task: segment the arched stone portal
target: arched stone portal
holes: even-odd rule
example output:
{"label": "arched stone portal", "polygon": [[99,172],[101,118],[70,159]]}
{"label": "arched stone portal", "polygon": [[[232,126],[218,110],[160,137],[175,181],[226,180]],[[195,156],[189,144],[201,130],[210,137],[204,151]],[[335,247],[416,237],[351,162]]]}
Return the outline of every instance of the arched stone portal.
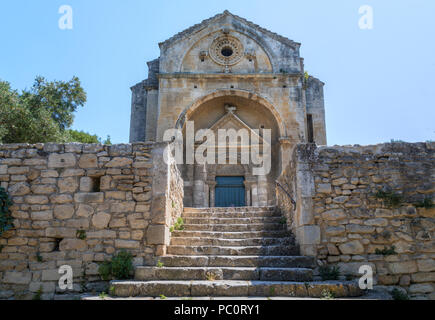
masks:
{"label": "arched stone portal", "polygon": [[[214,207],[216,202],[216,179],[224,177],[244,177],[244,205],[249,206],[275,205],[275,180],[281,172],[282,166],[282,155],[286,146],[281,143],[283,139],[281,135],[284,130],[279,115],[271,105],[265,106],[260,97],[237,90],[229,90],[227,91],[219,91],[198,100],[178,118],[176,127],[183,130],[184,139],[186,139],[186,125],[188,120],[193,125],[195,134],[202,129],[211,129],[215,134],[217,143],[218,129],[233,129],[237,131],[244,128],[254,136],[257,131],[260,135],[259,139],[262,140],[263,130],[270,129],[271,135],[270,145],[271,149],[271,171],[265,175],[253,175],[253,169],[256,165],[251,162],[242,164],[241,157],[241,148],[252,147],[242,145],[241,140],[237,146],[237,164],[218,164],[216,154],[216,164],[184,164],[179,166],[184,180],[185,194],[184,205],[190,207]],[[184,153],[186,158],[186,140],[184,140]],[[195,145],[195,150],[202,143],[200,142]]]}

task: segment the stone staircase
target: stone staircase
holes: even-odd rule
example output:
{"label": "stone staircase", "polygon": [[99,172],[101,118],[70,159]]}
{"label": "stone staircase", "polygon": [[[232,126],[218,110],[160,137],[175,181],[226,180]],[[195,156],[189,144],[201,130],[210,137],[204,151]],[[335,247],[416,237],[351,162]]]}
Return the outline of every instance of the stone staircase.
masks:
{"label": "stone staircase", "polygon": [[146,266],[135,267],[135,281],[111,281],[112,295],[123,297],[157,297],[161,295],[169,297],[191,297],[212,296],[216,297],[245,296],[268,297],[272,296],[295,297],[321,297],[324,291],[333,293],[335,297],[358,296],[362,293],[355,282],[343,281],[313,281],[313,270],[316,266],[314,258],[299,255],[299,250],[291,233],[287,231],[284,219],[276,212],[275,207],[244,207],[240,208],[185,208],[183,215],[184,231],[173,231],[170,245],[167,249],[167,255],[159,258],[164,267]]}

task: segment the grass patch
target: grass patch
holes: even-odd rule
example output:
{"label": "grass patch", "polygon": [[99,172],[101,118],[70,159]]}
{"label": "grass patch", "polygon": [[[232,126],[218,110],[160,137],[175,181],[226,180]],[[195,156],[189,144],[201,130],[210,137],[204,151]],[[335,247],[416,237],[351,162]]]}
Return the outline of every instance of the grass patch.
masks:
{"label": "grass patch", "polygon": [[335,294],[331,291],[328,289],[323,289],[321,293],[321,299],[328,300],[336,299],[335,298]]}
{"label": "grass patch", "polygon": [[388,256],[390,255],[394,255],[398,253],[395,250],[395,246],[391,246],[390,248],[385,247],[382,250],[378,249],[375,250],[375,254],[380,255]]}
{"label": "grass patch", "polygon": [[337,266],[331,266],[327,265],[325,266],[320,266],[319,269],[320,277],[321,277],[323,281],[328,280],[338,280],[338,279],[340,275],[340,268]]}

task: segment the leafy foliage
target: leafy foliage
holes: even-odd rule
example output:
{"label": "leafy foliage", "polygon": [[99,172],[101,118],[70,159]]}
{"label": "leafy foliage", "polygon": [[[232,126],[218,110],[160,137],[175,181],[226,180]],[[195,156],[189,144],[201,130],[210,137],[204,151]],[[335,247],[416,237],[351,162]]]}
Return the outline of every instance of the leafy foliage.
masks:
{"label": "leafy foliage", "polygon": [[113,278],[121,280],[130,278],[130,275],[133,270],[132,255],[126,251],[123,250],[113,257],[111,261],[105,261],[100,265],[98,270],[100,275],[103,280],[109,280]]}
{"label": "leafy foliage", "polygon": [[184,230],[184,221],[182,217],[179,217],[175,223],[173,227],[174,230],[180,231]]}
{"label": "leafy foliage", "polygon": [[95,143],[100,143],[100,140],[97,135],[92,135],[83,131],[79,131],[70,129],[70,130],[65,131],[68,136],[67,138],[69,142],[88,143],[90,144]]}
{"label": "leafy foliage", "polygon": [[124,250],[117,255],[112,259],[112,275],[117,279],[128,279],[130,276],[130,274],[133,270],[132,258],[133,258],[131,254]]}
{"label": "leafy foliage", "polygon": [[398,207],[403,201],[403,197],[401,194],[397,194],[393,192],[389,191],[378,190],[376,194],[375,193],[375,198],[382,199],[385,205],[391,208]]}
{"label": "leafy foliage", "polygon": [[22,100],[28,102],[27,104],[33,109],[44,109],[50,112],[52,118],[59,126],[61,130],[64,130],[72,125],[74,118],[73,112],[77,111],[77,108],[84,105],[87,99],[85,91],[81,86],[80,80],[76,77],[73,77],[69,82],[57,81],[48,82],[44,77],[38,76],[35,81],[30,91],[23,91]]}
{"label": "leafy foliage", "polygon": [[429,209],[434,207],[435,205],[433,203],[432,198],[428,197],[426,197],[423,201],[415,203],[415,207],[420,208],[424,208]]}
{"label": "leafy foliage", "polygon": [[396,288],[394,288],[391,293],[393,299],[396,300],[409,300],[409,298],[407,294]]}
{"label": "leafy foliage", "polygon": [[328,289],[323,289],[321,293],[321,299],[329,300],[334,299],[335,299],[335,294],[331,291]]}
{"label": "leafy foliage", "polygon": [[319,270],[320,276],[324,281],[327,280],[338,280],[338,279],[340,275],[340,268],[337,266],[331,266],[328,265],[324,266],[320,266]]}
{"label": "leafy foliage", "polygon": [[[73,123],[75,111],[86,103],[86,94],[78,78],[74,77],[69,81],[48,81],[44,78],[38,76],[30,90],[23,90],[22,93],[12,89],[8,82],[0,80],[0,143],[35,143],[56,142],[60,143],[67,142],[96,143],[101,143],[101,139],[94,135],[80,131],[68,129]],[[109,135],[106,140],[107,144],[111,143]]]}
{"label": "leafy foliage", "polygon": [[0,187],[0,236],[5,232],[13,228],[13,218],[9,209],[9,208],[12,204],[12,202],[9,197],[8,193],[6,191],[3,187]]}

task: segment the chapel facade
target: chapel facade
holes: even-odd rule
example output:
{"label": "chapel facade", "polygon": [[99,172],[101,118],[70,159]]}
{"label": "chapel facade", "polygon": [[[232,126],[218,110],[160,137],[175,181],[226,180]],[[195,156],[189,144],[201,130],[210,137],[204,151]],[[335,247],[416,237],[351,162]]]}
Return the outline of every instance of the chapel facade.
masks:
{"label": "chapel facade", "polygon": [[[217,133],[219,129],[246,129],[254,135],[259,135],[259,143],[263,146],[262,131],[270,128],[271,170],[265,175],[253,175],[253,163],[200,164],[196,163],[178,165],[184,182],[184,206],[189,207],[275,206],[275,182],[290,163],[293,149],[298,143],[326,144],[326,133],[323,89],[324,83],[305,73],[304,61],[299,52],[300,44],[274,33],[226,11],[185,30],[160,44],[160,57],[148,63],[148,78],[132,87],[130,142],[152,141],[157,142],[163,141],[166,129],[180,129],[185,137],[187,122],[194,123],[194,133],[205,128]],[[242,141],[234,147],[239,151],[245,147]]]}

